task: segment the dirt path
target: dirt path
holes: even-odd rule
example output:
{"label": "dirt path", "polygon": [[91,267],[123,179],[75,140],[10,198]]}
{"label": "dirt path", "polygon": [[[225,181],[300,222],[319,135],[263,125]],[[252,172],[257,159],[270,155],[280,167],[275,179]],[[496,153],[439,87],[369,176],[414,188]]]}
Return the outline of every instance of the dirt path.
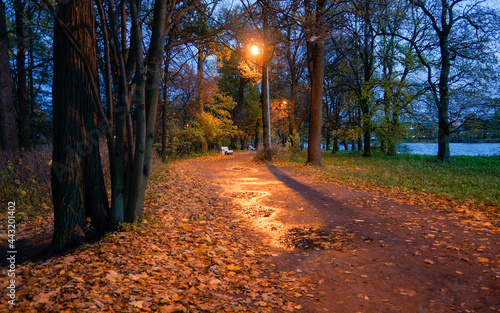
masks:
{"label": "dirt path", "polygon": [[275,252],[269,260],[278,270],[293,271],[308,279],[310,294],[292,300],[302,305],[305,312],[500,312],[500,235],[492,229],[485,228],[473,221],[463,220],[455,215],[434,211],[430,209],[406,204],[401,201],[388,199],[381,195],[362,192],[331,184],[326,184],[286,169],[251,162],[253,153],[239,153],[217,160],[203,160],[189,163],[201,176],[220,188],[219,192],[236,204],[235,214],[248,223],[254,233],[261,237],[264,245],[271,246]]}

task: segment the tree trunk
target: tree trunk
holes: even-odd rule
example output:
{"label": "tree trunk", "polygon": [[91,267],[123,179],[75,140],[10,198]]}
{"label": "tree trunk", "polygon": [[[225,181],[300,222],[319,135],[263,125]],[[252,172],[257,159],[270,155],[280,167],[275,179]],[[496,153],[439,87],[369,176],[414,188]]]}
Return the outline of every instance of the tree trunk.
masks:
{"label": "tree trunk", "polygon": [[[171,50],[169,49],[165,51],[164,66],[164,86],[163,93],[162,116],[162,144],[161,153],[162,161],[166,163],[167,151],[167,123],[168,121],[167,116],[168,110],[167,112],[168,106],[168,89],[167,85],[168,81],[169,69],[171,54]],[[168,40],[166,44],[168,46]]]}
{"label": "tree trunk", "polygon": [[[324,14],[325,0],[314,0],[315,4],[315,9],[313,9],[309,0],[305,1],[306,13],[309,17],[308,25],[306,26],[311,30],[306,30],[308,65],[308,69],[310,74],[311,86],[311,92],[310,96],[311,102],[309,127],[308,146],[308,156],[306,164],[322,166],[321,155],[321,141],[322,119],[322,104],[324,77],[324,57],[325,51],[324,47],[325,25]],[[313,21],[313,11],[315,21]]]}
{"label": "tree trunk", "polygon": [[294,139],[296,133],[297,133],[299,125],[296,124],[295,117],[296,94],[297,90],[296,83],[295,83],[293,78],[292,77],[291,84],[291,91],[289,105],[289,123],[290,133],[292,137],[291,142],[291,146],[295,146],[296,143]]}
{"label": "tree trunk", "polygon": [[2,0],[0,2],[0,146],[5,150],[12,150],[17,149],[18,145],[17,138],[17,129],[15,121],[15,111],[13,105],[13,92],[11,79],[10,75],[11,71],[9,61],[8,40],[5,13],[5,6]]}
{"label": "tree trunk", "polygon": [[16,25],[17,51],[16,57],[17,75],[17,104],[19,111],[19,124],[20,146],[27,149],[31,147],[30,136],[30,112],[26,77],[25,54],[26,50],[25,39],[24,10],[24,2],[21,0],[15,0],[14,3]]}
{"label": "tree trunk", "polygon": [[338,152],[339,150],[339,141],[337,136],[334,136],[333,141],[332,153],[334,154]]}
{"label": "tree trunk", "polygon": [[135,51],[136,69],[135,79],[136,83],[135,96],[134,100],[135,104],[135,149],[133,161],[131,159],[131,179],[128,190],[128,197],[125,220],[131,222],[138,216],[143,203],[138,203],[141,199],[142,185],[141,183],[145,157],[146,126],[145,103],[145,71],[142,43],[142,35],[140,31],[137,2],[132,0],[130,3],[130,8],[132,23],[132,40],[136,43],[133,45],[137,50]]}
{"label": "tree trunk", "polygon": [[449,101],[449,79],[451,64],[448,38],[448,34],[441,34],[440,38],[441,60],[441,70],[439,84],[438,120],[438,152],[437,159],[446,163],[450,161],[450,151],[449,146],[450,128],[448,115]]}
{"label": "tree trunk", "polygon": [[270,128],[271,124],[270,115],[269,90],[269,83],[268,66],[269,62],[268,39],[268,22],[267,9],[265,4],[263,7],[263,39],[264,43],[263,48],[263,54],[262,77],[262,117],[263,137],[263,141],[264,155],[267,160],[271,158],[270,152],[271,142],[271,133]]}
{"label": "tree trunk", "polygon": [[258,149],[260,133],[259,131],[260,125],[259,121],[258,120],[255,124],[254,135],[254,145],[255,149]]}
{"label": "tree trunk", "polygon": [[118,38],[113,2],[114,1],[108,0],[108,11],[109,27],[112,40],[110,43],[113,52],[115,79],[118,85],[116,100],[113,107],[110,111],[112,120],[112,127],[114,131],[112,138],[108,138],[108,143],[112,142],[113,149],[109,150],[111,181],[111,197],[110,226],[113,227],[118,223],[124,221],[127,202],[126,197],[127,180],[127,169],[131,167],[128,164],[126,155],[129,148],[125,132],[126,126],[125,122],[129,114],[128,101],[127,69],[131,71],[135,68],[135,52],[133,48],[128,54],[129,67],[126,68],[125,62],[123,58],[125,52]]}
{"label": "tree trunk", "polygon": [[374,43],[375,41],[371,23],[372,21],[372,2],[368,0],[364,0],[362,5],[363,7],[363,15],[364,27],[363,34],[363,47],[362,52],[363,60],[363,81],[364,87],[361,93],[361,101],[362,123],[364,139],[363,144],[363,156],[370,157],[371,155],[371,144],[370,140],[372,128],[372,106],[370,98],[371,90],[370,84],[373,72],[374,56]]}
{"label": "tree trunk", "polygon": [[371,155],[371,143],[370,141],[372,124],[371,126],[371,117],[369,105],[369,100],[365,98],[363,98],[361,102],[362,102],[361,109],[362,116],[361,121],[362,121],[363,137],[363,156],[368,157],[372,156]]}
{"label": "tree trunk", "polygon": [[330,130],[329,128],[326,129],[325,140],[325,150],[328,151],[330,146],[331,139]]}
{"label": "tree trunk", "polygon": [[[196,82],[197,92],[197,118],[198,122],[201,126],[203,122],[204,104],[203,93],[203,78],[204,70],[203,70],[205,59],[203,51],[203,45],[201,41],[198,44],[197,70],[197,78]],[[202,152],[208,152],[208,145],[205,137],[202,137]]]}
{"label": "tree trunk", "polygon": [[371,133],[369,129],[367,131],[366,129],[363,135],[363,145],[364,147],[363,152],[363,156],[370,157],[371,155],[371,143],[370,141]]}
{"label": "tree trunk", "polygon": [[53,127],[54,133],[52,173],[52,198],[54,206],[54,232],[52,246],[54,250],[59,251],[74,243],[80,243],[84,238],[83,230],[86,218],[90,218],[93,226],[98,233],[103,233],[108,227],[108,203],[99,152],[99,133],[97,127],[97,119],[96,106],[89,83],[91,79],[97,80],[97,70],[95,46],[94,41],[95,37],[93,8],[91,0],[71,1],[67,5],[59,4],[59,15],[69,32],[75,39],[95,76],[91,78],[86,75],[84,62],[73,49],[59,24],[55,23],[54,34]]}
{"label": "tree trunk", "polygon": [[163,0],[155,0],[153,19],[153,29],[145,68],[147,68],[145,87],[145,136],[144,159],[140,179],[140,189],[136,200],[134,200],[134,204],[130,209],[134,214],[128,218],[142,217],[143,211],[143,207],[147,183],[150,172],[152,148],[153,144],[157,110],[159,95],[159,89],[161,81],[163,55],[166,35],[167,1]]}
{"label": "tree trunk", "polygon": [[[34,61],[34,50],[33,37],[29,37],[29,68],[28,81],[29,97],[28,99],[30,111],[30,116],[34,116],[35,112],[35,100],[34,81],[34,77],[33,72],[35,64]],[[33,9],[30,9],[30,10],[28,14],[28,19],[31,20],[33,19]],[[29,35],[33,32],[32,25],[29,25],[28,30]]]}
{"label": "tree trunk", "polygon": [[448,114],[447,110],[443,109],[442,107],[438,107],[439,120],[438,139],[438,153],[437,158],[439,161],[448,162],[450,161],[450,151],[449,147],[450,135],[448,118]]}
{"label": "tree trunk", "polygon": [[393,135],[397,132],[398,132],[399,126],[399,118],[398,114],[394,108],[393,110],[393,115],[391,123],[391,129],[390,134],[391,134],[388,139],[388,145],[387,154],[391,156],[396,156],[397,152],[396,142]]}
{"label": "tree trunk", "polygon": [[314,57],[312,61],[313,65],[313,69],[310,73],[311,79],[311,103],[309,127],[308,146],[308,158],[306,163],[308,164],[320,166],[322,165],[321,158],[321,140],[322,118],[322,96],[324,72],[324,48],[323,43],[316,43],[313,53]]}
{"label": "tree trunk", "polygon": [[167,103],[167,99],[166,94],[167,94],[166,90],[167,88],[165,83],[164,95],[162,107],[162,130],[161,153],[162,161],[164,162],[166,161],[167,151]]}

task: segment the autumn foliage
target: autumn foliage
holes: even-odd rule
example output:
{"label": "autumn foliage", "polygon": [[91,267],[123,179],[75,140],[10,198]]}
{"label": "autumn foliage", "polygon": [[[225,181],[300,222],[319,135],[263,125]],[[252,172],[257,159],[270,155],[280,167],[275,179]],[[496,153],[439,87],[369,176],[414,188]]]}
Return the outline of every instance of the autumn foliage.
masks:
{"label": "autumn foliage", "polygon": [[[144,219],[131,224],[122,224],[118,231],[110,233],[97,244],[86,244],[64,255],[33,263],[19,264],[17,271],[17,305],[15,309],[21,312],[56,311],[64,312],[109,310],[117,312],[150,311],[168,312],[197,311],[265,312],[277,309],[292,311],[301,307],[285,299],[285,295],[306,292],[298,287],[301,280],[293,273],[274,271],[271,265],[262,261],[271,255],[266,247],[261,246],[256,250],[256,239],[249,236],[247,227],[231,213],[233,204],[218,197],[214,189],[192,172],[181,169],[163,167],[153,173],[152,186],[148,189]],[[29,228],[44,232],[50,231],[51,218],[50,209],[45,209],[39,218],[20,224],[19,235]],[[7,309],[7,298],[1,300],[0,308]]]}

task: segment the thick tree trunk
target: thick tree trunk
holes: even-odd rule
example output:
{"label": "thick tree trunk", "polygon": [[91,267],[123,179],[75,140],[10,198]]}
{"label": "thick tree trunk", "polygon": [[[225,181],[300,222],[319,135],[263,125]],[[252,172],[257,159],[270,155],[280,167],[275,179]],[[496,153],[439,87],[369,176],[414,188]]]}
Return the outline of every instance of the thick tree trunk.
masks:
{"label": "thick tree trunk", "polygon": [[73,243],[80,243],[84,238],[83,228],[86,218],[90,218],[93,226],[98,233],[103,233],[108,227],[108,203],[100,159],[96,107],[89,81],[97,78],[96,55],[94,41],[95,37],[93,8],[91,0],[71,1],[65,5],[59,4],[59,16],[77,42],[92,71],[96,76],[91,78],[86,75],[84,63],[71,46],[59,24],[55,22],[54,35],[53,124],[54,134],[52,173],[52,196],[54,207],[54,232],[52,244],[54,250],[60,251]]}
{"label": "thick tree trunk", "polygon": [[30,134],[30,111],[28,97],[25,60],[26,47],[25,43],[24,6],[24,2],[21,0],[15,0],[14,3],[16,25],[17,51],[16,57],[17,73],[17,91],[16,95],[17,102],[17,106],[19,110],[19,124],[20,146],[27,149],[31,147]]}
{"label": "thick tree trunk", "polygon": [[324,77],[324,59],[325,51],[324,47],[325,25],[324,14],[325,4],[325,0],[314,0],[315,8],[313,9],[309,0],[305,1],[306,9],[306,14],[309,18],[307,27],[312,28],[306,31],[308,65],[308,69],[310,74],[311,86],[311,93],[310,98],[311,100],[308,142],[308,156],[306,164],[322,166],[321,155],[321,141],[322,119],[322,104]]}
{"label": "thick tree trunk", "polygon": [[17,149],[18,145],[17,138],[17,129],[15,121],[15,111],[13,105],[13,92],[11,79],[10,75],[11,71],[9,61],[8,42],[6,21],[5,14],[5,6],[2,0],[0,3],[0,146],[5,150],[12,150]]}
{"label": "thick tree trunk", "polygon": [[311,78],[311,103],[308,142],[308,155],[307,164],[322,166],[321,157],[321,141],[322,119],[322,101],[323,91],[324,69],[324,42],[316,42],[314,49],[312,63],[313,70],[310,74]]}
{"label": "thick tree trunk", "polygon": [[323,93],[324,63],[324,48],[323,43],[317,43],[314,52],[313,67],[315,68],[311,74],[311,108],[309,122],[309,131],[307,155],[307,164],[321,166],[321,127],[323,123],[322,117]]}

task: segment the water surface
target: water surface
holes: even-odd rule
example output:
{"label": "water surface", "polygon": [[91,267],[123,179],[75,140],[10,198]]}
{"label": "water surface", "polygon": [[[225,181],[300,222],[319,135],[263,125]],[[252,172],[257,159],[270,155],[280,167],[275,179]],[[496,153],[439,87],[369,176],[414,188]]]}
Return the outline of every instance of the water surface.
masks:
{"label": "water surface", "polygon": [[[461,155],[472,156],[485,156],[500,155],[500,143],[450,143],[450,155],[453,156]],[[408,148],[410,153],[414,154],[429,155],[437,155],[438,149],[438,143],[407,143],[403,144]]]}

